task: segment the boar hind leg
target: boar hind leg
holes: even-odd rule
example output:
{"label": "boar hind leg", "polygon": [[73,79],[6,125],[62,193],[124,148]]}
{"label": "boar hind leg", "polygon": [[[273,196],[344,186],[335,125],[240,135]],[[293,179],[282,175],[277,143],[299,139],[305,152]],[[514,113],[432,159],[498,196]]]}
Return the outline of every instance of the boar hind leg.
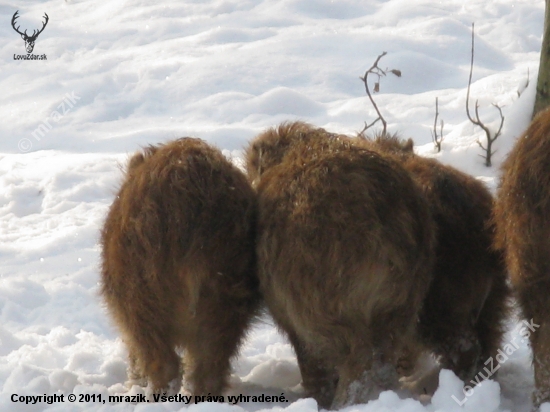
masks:
{"label": "boar hind leg", "polygon": [[128,348],[129,350],[128,358],[129,362],[128,371],[128,379],[127,386],[130,387],[133,385],[136,385],[144,387],[147,386],[147,379],[144,375],[139,364],[139,354],[134,351],[133,348]]}
{"label": "boar hind leg", "polygon": [[153,393],[171,392],[178,392],[181,382],[181,359],[174,350],[174,346],[166,336],[150,327],[142,335],[131,338],[128,343],[130,350],[130,379],[143,379],[143,376],[147,376],[150,388]]}
{"label": "boar hind leg", "polygon": [[476,367],[480,360],[481,347],[473,328],[463,328],[461,333],[449,338],[443,347],[439,360],[440,364],[442,368],[452,370],[462,381],[468,381],[473,378],[476,372]]}
{"label": "boar hind leg", "polygon": [[533,331],[529,331],[529,337],[533,352],[533,362],[535,378],[535,385],[536,389],[533,395],[533,403],[535,407],[539,407],[543,402],[550,402],[550,323],[544,320],[538,320],[535,318],[532,323],[538,327]]}
{"label": "boar hind leg", "polygon": [[[387,389],[384,383],[385,379],[384,374],[389,375],[396,373],[394,368],[390,365],[384,365],[380,364],[375,367],[372,359],[363,359],[363,363],[356,358],[350,358],[350,360],[338,368],[339,378],[333,403],[331,409],[339,409],[350,405],[369,402],[369,400],[376,399],[383,390]],[[371,364],[365,368],[365,362]]]}
{"label": "boar hind leg", "polygon": [[233,313],[231,303],[223,304],[224,298],[214,294],[208,298],[204,305],[199,304],[194,325],[190,330],[185,343],[185,370],[186,380],[191,384],[191,388],[194,394],[205,396],[209,395],[220,396],[227,385],[231,367],[231,359],[236,355],[252,316],[248,310],[237,310]]}
{"label": "boar hind leg", "polygon": [[[509,299],[510,293],[509,286],[507,285],[505,275],[494,279],[492,288],[486,300],[476,325],[476,330],[480,345],[481,351],[476,369],[478,372],[484,370],[489,365],[492,359],[494,360],[498,353],[498,349],[502,347],[505,328],[504,322],[508,317],[510,313],[510,304]],[[490,376],[494,377],[494,373]]]}
{"label": "boar hind leg", "polygon": [[[338,409],[347,406],[360,403],[364,403],[377,398],[382,391],[387,390],[395,390],[399,388],[399,376],[392,358],[394,356],[388,356],[378,349],[374,350],[375,351],[366,349],[353,353],[342,366],[338,368],[339,378],[335,396],[331,409]],[[364,355],[369,353],[373,354],[371,357]]]}
{"label": "boar hind leg", "polygon": [[338,381],[338,377],[336,369],[327,365],[324,359],[314,354],[304,346],[296,336],[288,336],[296,353],[298,363],[302,377],[302,384],[308,397],[312,397],[317,401],[319,408],[326,409],[330,408],[333,401]]}

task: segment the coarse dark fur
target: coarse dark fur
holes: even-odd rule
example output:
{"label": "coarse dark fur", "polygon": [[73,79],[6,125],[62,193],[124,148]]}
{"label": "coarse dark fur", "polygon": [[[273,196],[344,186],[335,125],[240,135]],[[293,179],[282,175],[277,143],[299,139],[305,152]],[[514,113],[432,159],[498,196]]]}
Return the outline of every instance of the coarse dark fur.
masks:
{"label": "coarse dark fur", "polygon": [[304,123],[287,123],[263,133],[253,140],[246,153],[246,166],[250,179],[255,182],[259,198],[258,273],[266,303],[276,323],[288,336],[296,351],[304,386],[308,395],[315,397],[322,408],[336,408],[373,399],[381,390],[398,388],[398,361],[404,347],[414,347],[417,317],[431,281],[434,232],[428,206],[420,190],[409,176],[397,163],[369,150],[354,146],[347,137],[331,134]]}
{"label": "coarse dark fur", "polygon": [[135,154],[129,161],[126,175],[118,194],[110,209],[101,234],[102,254],[101,292],[109,313],[120,331],[129,353],[131,379],[147,380],[154,394],[180,387],[182,362],[178,354],[179,349],[184,349],[185,359],[183,369],[194,393],[198,395],[219,395],[227,385],[231,358],[235,356],[247,329],[257,312],[260,300],[256,273],[254,246],[255,242],[256,196],[243,173],[226,160],[220,152],[199,139],[182,138],[163,145],[149,147]]}
{"label": "coarse dark fur", "polygon": [[517,298],[525,319],[537,325],[526,331],[532,347],[536,389],[533,395],[533,402],[536,408],[543,402],[550,402],[550,207],[550,111],[546,110],[538,115],[517,142],[502,166],[503,175],[498,193],[494,216],[497,228],[496,246],[506,250],[506,262]]}
{"label": "coarse dark fur", "polygon": [[358,143],[394,157],[411,175],[421,187],[430,205],[431,212],[436,224],[437,241],[433,280],[421,312],[419,328],[426,345],[438,358],[442,367],[450,369],[466,383],[481,371],[486,378],[491,375],[491,357],[493,362],[503,339],[505,321],[509,313],[509,291],[502,253],[493,248],[494,226],[491,221],[493,199],[488,189],[478,180],[449,166],[444,165],[434,159],[425,158],[414,154],[412,140],[402,141],[397,135],[380,134],[371,140],[355,139]]}

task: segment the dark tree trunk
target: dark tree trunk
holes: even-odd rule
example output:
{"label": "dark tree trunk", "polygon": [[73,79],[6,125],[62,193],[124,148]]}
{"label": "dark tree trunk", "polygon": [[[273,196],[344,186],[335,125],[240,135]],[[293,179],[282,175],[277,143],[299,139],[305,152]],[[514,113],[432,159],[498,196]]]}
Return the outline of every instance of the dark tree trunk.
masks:
{"label": "dark tree trunk", "polygon": [[544,29],[541,52],[539,71],[538,76],[536,97],[533,115],[534,116],[540,111],[550,106],[550,0],[546,0],[546,7],[544,25]]}

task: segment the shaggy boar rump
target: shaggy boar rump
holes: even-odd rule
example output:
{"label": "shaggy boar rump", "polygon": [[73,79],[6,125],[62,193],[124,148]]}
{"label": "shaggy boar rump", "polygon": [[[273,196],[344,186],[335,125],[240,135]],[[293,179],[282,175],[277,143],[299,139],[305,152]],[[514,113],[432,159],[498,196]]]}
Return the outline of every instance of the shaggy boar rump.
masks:
{"label": "shaggy boar rump", "polygon": [[243,174],[218,151],[197,138],[182,138],[163,145],[149,147],[130,158],[123,183],[110,209],[101,234],[102,254],[101,292],[109,313],[120,331],[129,353],[131,378],[147,381],[154,393],[178,388],[181,381],[182,362],[177,351],[182,347],[185,355],[184,367],[186,378],[195,394],[220,394],[227,384],[231,358],[235,356],[246,330],[258,309],[259,299],[254,253],[256,206],[255,194]]}
{"label": "shaggy boar rump", "polygon": [[431,280],[431,264],[434,233],[427,204],[419,189],[407,173],[397,163],[369,150],[353,146],[349,138],[331,134],[302,122],[284,124],[261,134],[251,142],[246,154],[248,175],[257,187],[259,201],[258,266],[261,289],[275,322],[288,336],[296,351],[305,389],[324,408],[336,408],[373,399],[382,390],[398,387],[397,361],[403,348],[417,341],[415,333],[418,314]]}
{"label": "shaggy boar rump", "polygon": [[501,167],[503,173],[494,214],[497,229],[496,246],[506,251],[506,262],[514,289],[524,316],[533,326],[528,332],[532,349],[536,389],[533,395],[533,402],[536,407],[545,402],[550,402],[550,217],[550,109],[537,115],[529,127],[518,140]]}

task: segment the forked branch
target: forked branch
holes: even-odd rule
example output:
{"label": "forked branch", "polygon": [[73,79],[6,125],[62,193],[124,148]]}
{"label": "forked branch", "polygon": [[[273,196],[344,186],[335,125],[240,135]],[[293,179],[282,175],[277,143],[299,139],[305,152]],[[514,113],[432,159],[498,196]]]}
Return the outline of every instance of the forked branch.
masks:
{"label": "forked branch", "polygon": [[380,111],[377,105],[372,96],[368,83],[368,76],[372,74],[377,77],[374,86],[373,93],[379,92],[380,88],[380,83],[381,77],[385,77],[387,75],[388,71],[398,77],[401,77],[401,71],[396,69],[387,70],[389,69],[382,70],[378,65],[379,61],[388,53],[384,52],[377,57],[373,65],[365,72],[364,76],[360,77],[361,80],[364,84],[367,95],[376,112],[378,117],[374,121],[369,124],[366,121],[363,129],[359,134],[364,134],[367,130],[379,121],[381,121],[383,125],[383,134],[385,134],[387,129],[387,123]]}
{"label": "forked branch", "polygon": [[501,107],[496,104],[492,104],[499,111],[500,119],[500,124],[498,130],[493,134],[491,130],[481,120],[479,114],[479,103],[476,99],[474,117],[472,117],[469,107],[469,98],[473,71],[474,53],[474,23],[472,23],[471,59],[470,71],[468,83],[466,102],[466,110],[467,116],[471,123],[481,128],[485,132],[487,143],[485,147],[480,140],[477,140],[477,144],[484,150],[485,154],[480,156],[485,159],[485,164],[488,168],[492,165],[491,160],[492,155],[496,152],[492,148],[493,144],[500,135],[503,127],[504,119]]}
{"label": "forked branch", "polygon": [[437,122],[439,114],[438,109],[438,97],[436,97],[435,108],[436,112],[435,113],[434,123],[432,135],[432,139],[437,152],[441,152],[441,144],[443,140],[443,130],[444,124],[443,120],[441,120],[440,125],[440,130],[438,135],[437,126]]}

